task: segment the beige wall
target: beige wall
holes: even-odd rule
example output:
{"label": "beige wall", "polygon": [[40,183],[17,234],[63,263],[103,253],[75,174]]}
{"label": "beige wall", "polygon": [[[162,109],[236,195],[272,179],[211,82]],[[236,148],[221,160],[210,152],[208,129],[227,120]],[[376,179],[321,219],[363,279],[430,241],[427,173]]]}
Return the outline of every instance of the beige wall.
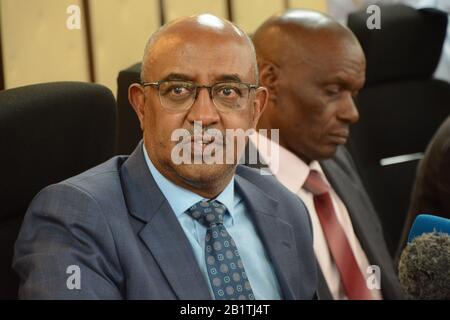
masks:
{"label": "beige wall", "polygon": [[317,10],[323,12],[327,12],[327,4],[326,0],[289,0],[289,7],[292,8],[299,8],[312,9]]}
{"label": "beige wall", "polygon": [[243,30],[249,33],[253,33],[261,23],[274,14],[285,10],[284,0],[244,0],[246,1],[238,0],[233,0],[233,16],[234,22],[238,24]]}
{"label": "beige wall", "polygon": [[160,25],[158,0],[89,0],[91,14],[95,73],[96,77],[96,82],[106,85],[116,94],[117,90],[117,76],[119,71],[140,60],[141,60],[146,42],[148,38]]}
{"label": "beige wall", "polygon": [[[82,0],[0,0],[0,29],[2,41],[5,87],[10,88],[35,83],[66,80],[89,81],[89,63],[87,49],[86,33]],[[118,72],[141,59],[146,40],[151,33],[157,29],[160,23],[160,13],[159,0],[89,0],[93,46],[93,61],[96,82],[106,85],[116,94],[116,84]],[[233,15],[234,21],[246,31],[252,33],[268,16],[284,10],[287,3],[289,7],[313,8],[322,11],[326,11],[326,0],[232,0]],[[165,21],[170,21],[181,16],[208,12],[224,18],[228,17],[226,0],[164,0]],[[67,7],[73,4],[80,6],[82,11],[81,30],[69,30],[66,26],[66,21],[69,16],[66,12]]]}
{"label": "beige wall", "polygon": [[223,18],[228,18],[227,15],[226,0],[164,0],[164,6],[166,23],[179,17],[186,16],[203,13],[210,13]]}

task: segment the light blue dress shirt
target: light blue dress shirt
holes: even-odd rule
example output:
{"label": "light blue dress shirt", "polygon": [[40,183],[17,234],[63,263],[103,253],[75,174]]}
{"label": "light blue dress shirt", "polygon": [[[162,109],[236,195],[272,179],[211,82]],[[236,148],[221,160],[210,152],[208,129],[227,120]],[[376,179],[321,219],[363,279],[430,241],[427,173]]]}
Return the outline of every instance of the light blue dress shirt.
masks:
{"label": "light blue dress shirt", "polygon": [[[268,257],[261,241],[258,236],[254,226],[248,215],[244,202],[234,188],[234,177],[227,186],[215,199],[219,201],[227,207],[229,214],[225,214],[224,219],[224,225],[234,240],[237,246],[248,278],[252,288],[256,300],[267,299],[277,300],[281,298],[281,293],[278,281],[271,263]],[[214,296],[207,273],[204,250],[205,244],[206,228],[187,214],[186,210],[196,203],[206,199],[199,195],[176,185],[163,176],[154,166],[147,154],[145,147],[143,145],[145,161],[156,183],[171,207],[184,231],[192,247],[196,259],[208,285],[210,290],[211,297],[214,298]]]}

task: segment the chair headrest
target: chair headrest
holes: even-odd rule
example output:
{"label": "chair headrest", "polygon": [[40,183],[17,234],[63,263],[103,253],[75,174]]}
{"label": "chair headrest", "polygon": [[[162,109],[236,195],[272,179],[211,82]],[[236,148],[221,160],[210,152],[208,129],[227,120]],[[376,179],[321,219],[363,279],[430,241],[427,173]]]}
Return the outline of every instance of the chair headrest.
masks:
{"label": "chair headrest", "polygon": [[116,104],[112,92],[107,88],[97,84],[74,82],[57,82],[32,85],[0,91],[0,149],[2,153],[0,164],[2,171],[0,186],[0,221],[22,216],[34,195],[45,186],[66,179],[106,160],[114,155],[116,123]]}
{"label": "chair headrest", "polygon": [[366,22],[370,15],[365,9],[348,15],[348,25],[360,42],[366,56],[367,61],[366,84],[370,84],[407,79],[429,78],[435,70],[439,61],[446,33],[447,21],[447,14],[439,10],[426,8],[418,10],[404,5],[380,5],[380,15],[381,29],[368,29]]}

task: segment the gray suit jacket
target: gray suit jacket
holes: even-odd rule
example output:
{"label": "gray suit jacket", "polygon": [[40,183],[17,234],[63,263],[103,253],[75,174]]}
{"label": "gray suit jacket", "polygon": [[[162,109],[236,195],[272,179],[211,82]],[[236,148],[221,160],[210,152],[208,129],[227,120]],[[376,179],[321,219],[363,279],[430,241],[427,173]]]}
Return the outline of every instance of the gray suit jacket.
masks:
{"label": "gray suit jacket", "polygon": [[[190,244],[168,203],[154,181],[144,159],[141,142],[131,156],[115,157],[104,163],[79,175],[44,189],[33,200],[26,214],[15,248],[13,267],[21,278],[19,298],[49,299],[211,299],[209,289],[196,261]],[[242,166],[238,166],[235,179],[236,189],[242,196],[274,268],[285,299],[312,299],[316,291],[316,266],[313,249],[311,227],[308,214],[302,202],[272,178],[259,175],[258,171]],[[69,289],[67,284],[76,284],[73,271],[66,269],[72,265],[78,266],[80,271],[80,288]]]}

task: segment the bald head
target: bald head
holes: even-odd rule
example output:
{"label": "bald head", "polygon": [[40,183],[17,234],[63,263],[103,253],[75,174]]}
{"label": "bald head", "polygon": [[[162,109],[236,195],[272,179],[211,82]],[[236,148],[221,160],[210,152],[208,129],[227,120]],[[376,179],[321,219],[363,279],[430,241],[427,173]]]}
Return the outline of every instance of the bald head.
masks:
{"label": "bald head", "polygon": [[[232,155],[223,147],[228,144],[228,129],[244,132],[254,129],[267,102],[267,89],[255,86],[258,79],[255,51],[252,43],[245,33],[228,21],[207,14],[179,19],[161,28],[148,40],[143,60],[141,78],[143,84],[133,83],[129,88],[129,100],[139,119],[148,156],[158,171],[175,184],[208,198],[213,198],[223,191],[234,175],[237,163],[245,147],[242,143],[237,143],[237,135],[233,136]],[[214,138],[217,132],[227,140],[222,142]],[[205,134],[201,142],[190,138],[200,135]],[[204,156],[212,152],[215,156]]]}
{"label": "bald head", "polygon": [[327,15],[317,11],[294,9],[272,17],[257,29],[253,37],[253,42],[257,51],[258,60],[265,60],[280,64],[284,62],[292,60],[294,54],[297,59],[308,59],[309,56],[315,56],[323,50],[323,45],[333,45],[333,43],[338,43],[353,44],[359,47],[359,42],[350,30],[346,27]]}
{"label": "bald head", "polygon": [[217,41],[233,42],[241,47],[251,58],[252,68],[256,82],[258,79],[256,56],[254,46],[248,35],[233,23],[210,14],[202,14],[181,18],[173,21],[163,26],[152,35],[147,42],[144,52],[141,71],[141,79],[146,79],[151,72],[151,64],[156,61],[157,56],[169,47],[175,48],[178,44],[187,43],[193,43],[204,40],[213,39]]}
{"label": "bald head", "polygon": [[269,89],[269,103],[259,123],[260,128],[270,129],[279,128],[279,143],[307,163],[316,160],[328,159],[334,155],[339,145],[345,144],[349,133],[349,126],[359,120],[359,114],[353,100],[365,82],[365,56],[358,41],[349,29],[326,15],[315,11],[303,10],[291,10],[267,20],[255,33],[253,39],[256,48],[261,85]]}

